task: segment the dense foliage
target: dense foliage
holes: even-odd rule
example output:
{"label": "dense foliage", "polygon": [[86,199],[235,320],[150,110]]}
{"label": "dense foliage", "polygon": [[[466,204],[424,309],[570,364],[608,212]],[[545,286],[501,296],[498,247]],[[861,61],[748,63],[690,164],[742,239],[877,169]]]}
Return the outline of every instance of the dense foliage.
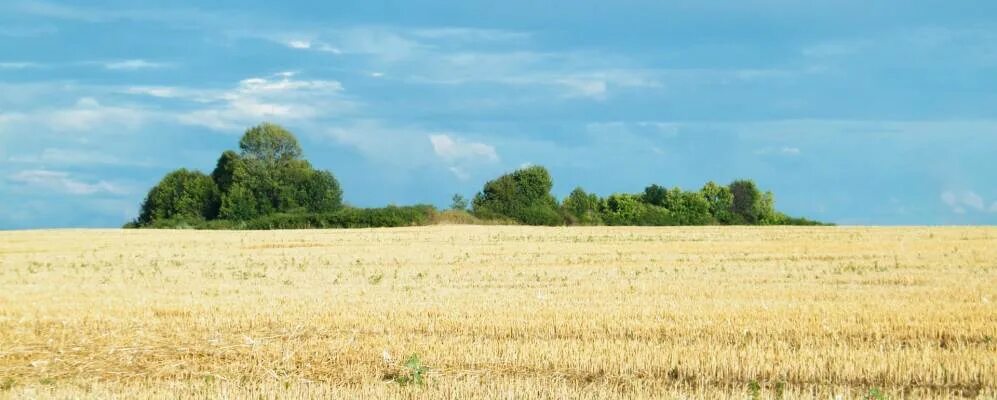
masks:
{"label": "dense foliage", "polygon": [[215,170],[208,176],[199,172],[182,169],[170,173],[150,191],[142,205],[139,217],[134,224],[138,226],[157,226],[159,221],[186,221],[190,222],[219,220],[234,221],[250,221],[276,214],[323,214],[332,213],[342,208],[342,191],[336,178],[328,171],[315,170],[302,156],[302,151],[295,137],[289,132],[276,124],[264,123],[246,131],[239,144],[242,152],[225,151],[218,160]]}
{"label": "dense foliage", "polygon": [[506,217],[523,224],[530,225],[563,225],[564,219],[559,212],[557,200],[550,192],[553,186],[553,181],[549,173],[543,166],[530,166],[502,176],[485,184],[483,190],[474,197],[472,205],[474,214],[484,218],[499,216]]}
{"label": "dense foliage", "polygon": [[537,165],[515,171],[488,182],[475,197],[472,210],[476,217],[485,219],[504,218],[528,225],[620,225],[631,226],[704,225],[737,224],[742,225],[815,225],[820,223],[801,218],[792,218],[774,210],[774,196],[769,192],[761,192],[753,181],[740,179],[725,187],[709,181],[700,191],[689,191],[652,184],[639,194],[619,193],[603,198],[579,188],[574,189],[559,205],[550,191],[553,183],[547,170]]}
{"label": "dense foliage", "polygon": [[460,193],[453,196],[449,211],[441,214],[428,205],[366,209],[344,207],[339,183],[329,171],[316,170],[303,157],[302,149],[293,134],[275,124],[264,123],[247,130],[239,142],[240,151],[223,152],[210,176],[200,172],[182,169],[171,172],[152,188],[142,204],[139,216],[129,227],[221,229],[267,229],[393,227],[431,224],[441,219],[479,223],[512,223],[530,225],[630,225],[641,226],[737,224],[764,225],[814,225],[819,223],[801,218],[792,218],[775,210],[772,192],[761,192],[751,180],[737,180],[726,186],[710,182],[696,192],[652,184],[639,193],[616,193],[604,198],[576,187],[560,204],[551,191],[554,183],[548,170],[541,166],[528,166],[488,181],[470,203],[470,215],[467,201]]}

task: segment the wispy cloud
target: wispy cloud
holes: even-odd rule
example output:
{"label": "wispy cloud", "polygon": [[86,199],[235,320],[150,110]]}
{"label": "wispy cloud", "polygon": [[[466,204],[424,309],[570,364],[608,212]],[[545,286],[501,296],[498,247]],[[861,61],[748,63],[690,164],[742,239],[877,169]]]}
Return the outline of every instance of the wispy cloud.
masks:
{"label": "wispy cloud", "polygon": [[202,126],[221,131],[231,131],[269,119],[284,121],[298,121],[332,116],[345,113],[355,108],[357,104],[341,97],[344,88],[340,82],[331,80],[297,80],[294,72],[283,72],[265,77],[256,77],[240,80],[233,89],[223,90],[162,86],[138,86],[126,88],[125,93],[188,101],[197,106],[196,110],[176,113],[176,120],[184,124]]}
{"label": "wispy cloud", "polygon": [[783,146],[779,147],[769,147],[754,151],[756,155],[772,155],[791,156],[789,157],[798,156],[801,154],[801,150],[799,147],[789,146]]}
{"label": "wispy cloud", "polygon": [[336,144],[354,149],[368,159],[383,163],[411,168],[431,166],[445,168],[461,180],[467,179],[481,167],[492,166],[500,162],[500,158],[495,146],[480,141],[464,139],[466,135],[449,132],[436,132],[415,126],[396,126],[378,120],[368,119],[331,127],[326,129],[323,136],[332,140]]}
{"label": "wispy cloud", "polygon": [[39,188],[72,195],[117,194],[126,194],[127,192],[124,188],[103,180],[91,183],[72,178],[68,172],[47,170],[25,170],[14,173],[7,178],[11,182],[35,188]]}
{"label": "wispy cloud", "polygon": [[439,133],[427,135],[437,157],[449,164],[448,170],[460,180],[467,180],[472,176],[468,170],[473,165],[484,163],[494,163],[500,160],[494,146],[479,142],[465,140],[450,134]]}
{"label": "wispy cloud", "polygon": [[447,161],[482,160],[492,162],[498,161],[499,158],[493,146],[478,142],[467,141],[462,139],[453,137],[449,134],[432,134],[427,137],[432,145],[435,154],[442,159]]}
{"label": "wispy cloud", "polygon": [[139,59],[131,59],[129,60],[114,61],[103,63],[103,68],[110,70],[129,70],[152,69],[158,69],[172,66],[172,64],[167,63],[155,62]]}
{"label": "wispy cloud", "polygon": [[40,63],[30,62],[0,62],[0,69],[27,69],[40,68],[44,66]]}
{"label": "wispy cloud", "polygon": [[948,190],[941,193],[940,197],[942,202],[950,208],[952,212],[959,214],[964,214],[968,211],[983,212],[997,212],[997,202],[995,202],[988,208],[982,196],[971,190],[959,191]]}
{"label": "wispy cloud", "polygon": [[109,106],[103,105],[96,99],[89,96],[78,99],[75,105],[69,108],[52,110],[46,113],[35,114],[33,119],[40,120],[53,129],[59,131],[92,131],[97,128],[107,129],[111,127],[122,127],[133,129],[141,125],[149,119],[150,115],[142,110],[129,107]]}

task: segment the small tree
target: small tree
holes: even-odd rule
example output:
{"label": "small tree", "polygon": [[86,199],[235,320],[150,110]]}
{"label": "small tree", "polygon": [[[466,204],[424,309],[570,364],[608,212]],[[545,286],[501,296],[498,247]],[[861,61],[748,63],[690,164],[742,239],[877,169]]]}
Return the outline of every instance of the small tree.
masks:
{"label": "small tree", "polygon": [[602,223],[599,214],[600,198],[595,194],[586,193],[581,187],[576,187],[564,200],[562,204],[562,209],[567,215],[571,223],[590,225],[596,225]]}
{"label": "small tree", "polygon": [[655,184],[653,184],[645,188],[644,192],[641,198],[643,202],[653,205],[667,208],[669,192],[665,187]]}
{"label": "small tree", "polygon": [[452,200],[450,207],[451,210],[462,211],[466,211],[468,206],[468,202],[466,198],[458,193],[453,195]]}
{"label": "small tree", "polygon": [[732,206],[731,210],[740,223],[755,224],[759,222],[761,215],[761,209],[760,204],[762,199],[762,195],[753,181],[747,180],[738,180],[733,182],[729,185],[729,189],[732,195]]}
{"label": "small tree", "polygon": [[728,187],[719,185],[714,182],[710,181],[700,190],[702,197],[706,199],[711,214],[716,221],[722,224],[729,224],[735,221],[733,213],[733,195]]}

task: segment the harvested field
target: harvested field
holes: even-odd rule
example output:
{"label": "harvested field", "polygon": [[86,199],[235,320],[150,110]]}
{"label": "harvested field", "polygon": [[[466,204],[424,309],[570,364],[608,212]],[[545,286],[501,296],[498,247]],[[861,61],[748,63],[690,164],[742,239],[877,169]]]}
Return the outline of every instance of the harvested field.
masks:
{"label": "harvested field", "polygon": [[891,398],[995,398],[997,390],[997,228],[692,227],[688,228],[589,227],[434,226],[396,229],[239,232],[122,230],[71,230],[0,232],[0,397],[25,398],[468,398],[862,398],[880,393]]}

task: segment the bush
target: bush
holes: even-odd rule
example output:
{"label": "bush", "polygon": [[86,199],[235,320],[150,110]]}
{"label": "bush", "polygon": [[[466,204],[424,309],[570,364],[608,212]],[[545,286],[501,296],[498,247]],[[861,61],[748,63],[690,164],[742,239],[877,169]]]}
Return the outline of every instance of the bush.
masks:
{"label": "bush", "polygon": [[548,171],[544,168],[539,166],[530,166],[502,176],[485,184],[481,192],[476,195],[473,201],[473,214],[481,219],[500,218],[506,218],[530,225],[561,225],[564,221],[557,209],[557,201],[550,193],[553,183]]}
{"label": "bush", "polygon": [[436,211],[434,207],[426,205],[401,207],[391,206],[383,208],[348,208],[330,213],[275,214],[246,221],[242,229],[264,230],[277,229],[347,228],[399,227],[425,225],[432,223],[435,219]]}
{"label": "bush", "polygon": [[664,208],[643,202],[641,195],[629,194],[615,194],[607,197],[602,210],[602,220],[606,225],[627,226],[667,226],[676,224],[671,212]]}
{"label": "bush", "polygon": [[549,206],[548,204],[535,204],[522,210],[519,214],[517,220],[527,225],[548,226],[558,226],[564,224],[564,219],[557,209]]}

